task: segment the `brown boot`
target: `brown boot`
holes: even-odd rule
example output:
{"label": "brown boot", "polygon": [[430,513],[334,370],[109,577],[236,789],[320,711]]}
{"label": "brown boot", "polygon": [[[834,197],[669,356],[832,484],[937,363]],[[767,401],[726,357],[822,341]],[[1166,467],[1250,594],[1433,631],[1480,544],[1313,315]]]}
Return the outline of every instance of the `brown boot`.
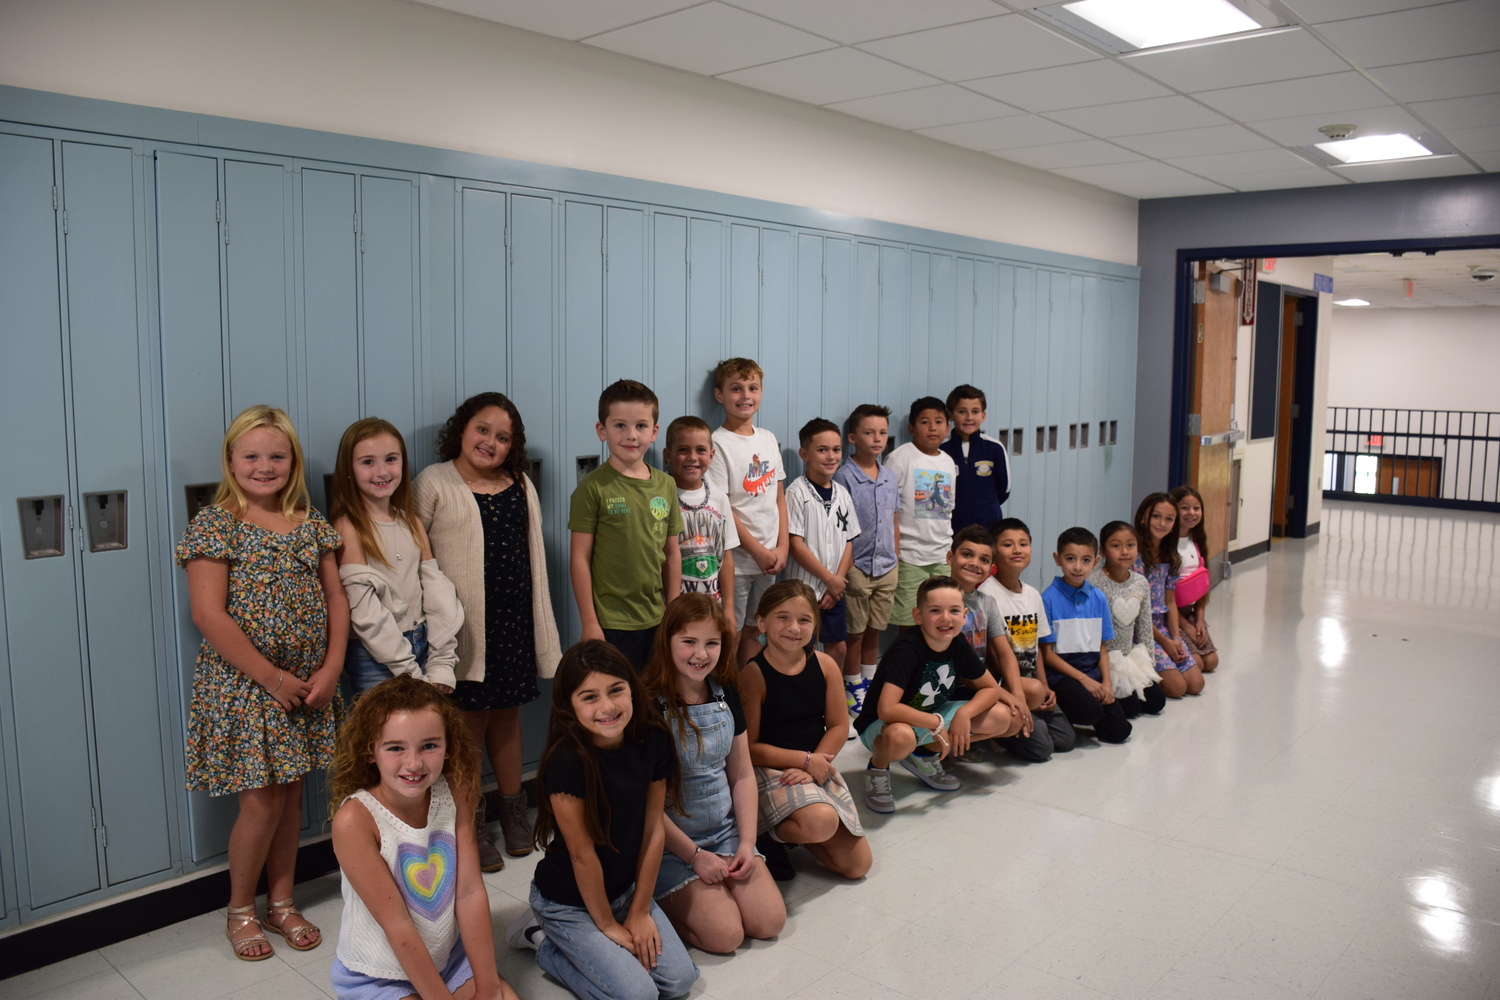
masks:
{"label": "brown boot", "polygon": [[478,856],[481,873],[491,873],[501,871],[505,865],[504,857],[488,833],[482,811],[476,814],[476,833],[478,844]]}
{"label": "brown boot", "polygon": [[505,852],[514,857],[521,857],[530,854],[533,849],[533,835],[524,793],[501,796],[501,822],[505,844]]}

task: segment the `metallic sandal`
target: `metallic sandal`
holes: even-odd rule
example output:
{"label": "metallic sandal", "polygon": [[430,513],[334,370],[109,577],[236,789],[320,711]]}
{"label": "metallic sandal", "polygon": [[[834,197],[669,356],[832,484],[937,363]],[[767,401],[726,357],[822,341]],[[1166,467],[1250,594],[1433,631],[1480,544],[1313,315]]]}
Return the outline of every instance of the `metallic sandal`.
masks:
{"label": "metallic sandal", "polygon": [[[289,946],[298,951],[309,951],[319,946],[322,942],[320,929],[309,921],[296,907],[292,898],[282,901],[268,901],[265,926],[267,930],[277,933],[285,938]],[[294,927],[289,931],[285,929],[286,921],[293,917],[301,918],[301,924]],[[279,925],[271,922],[272,916],[281,918]],[[315,933],[318,938],[310,944],[305,943]]]}
{"label": "metallic sandal", "polygon": [[[253,903],[247,906],[227,908],[227,917],[226,936],[236,957],[242,961],[256,962],[271,958],[274,952],[263,932],[263,928],[256,914],[256,907]],[[236,939],[234,934],[253,924],[259,933]],[[255,945],[265,945],[267,949],[263,954],[255,955],[246,953],[246,948]]]}

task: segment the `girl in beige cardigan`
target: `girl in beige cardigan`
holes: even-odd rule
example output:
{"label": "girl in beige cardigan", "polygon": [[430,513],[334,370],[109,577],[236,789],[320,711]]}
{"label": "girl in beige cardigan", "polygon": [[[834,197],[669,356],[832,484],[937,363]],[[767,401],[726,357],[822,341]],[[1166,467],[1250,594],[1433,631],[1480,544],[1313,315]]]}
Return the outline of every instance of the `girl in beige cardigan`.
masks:
{"label": "girl in beige cardigan", "polygon": [[[459,633],[454,701],[463,709],[475,742],[488,751],[501,796],[501,819],[507,853],[517,857],[531,852],[531,830],[521,784],[522,748],[519,706],[538,697],[537,676],[551,677],[562,654],[548,588],[540,509],[534,486],[526,476],[525,429],[515,405],[501,393],[480,393],[461,404],[439,433],[436,445],[440,462],[423,470],[414,483],[414,508],[429,536],[437,560],[454,585],[464,609],[464,623]],[[485,872],[503,868],[503,858],[484,831],[480,829],[480,862]]]}

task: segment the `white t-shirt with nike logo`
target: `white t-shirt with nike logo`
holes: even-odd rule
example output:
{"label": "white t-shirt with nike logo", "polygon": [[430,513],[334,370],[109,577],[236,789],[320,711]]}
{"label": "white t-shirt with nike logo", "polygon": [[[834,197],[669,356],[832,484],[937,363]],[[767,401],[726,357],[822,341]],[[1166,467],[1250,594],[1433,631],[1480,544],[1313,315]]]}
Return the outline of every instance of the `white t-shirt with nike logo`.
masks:
{"label": "white t-shirt with nike logo", "polygon": [[706,477],[714,491],[727,495],[731,506],[748,532],[765,547],[773,548],[779,543],[779,520],[777,510],[777,484],[786,478],[781,452],[775,435],[767,429],[756,427],[751,435],[739,435],[721,427],[711,433],[715,453]]}

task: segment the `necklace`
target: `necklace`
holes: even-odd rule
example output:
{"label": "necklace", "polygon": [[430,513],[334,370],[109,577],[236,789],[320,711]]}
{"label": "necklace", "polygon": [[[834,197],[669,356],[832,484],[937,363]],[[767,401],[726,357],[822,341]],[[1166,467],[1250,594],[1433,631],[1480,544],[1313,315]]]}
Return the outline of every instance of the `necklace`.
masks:
{"label": "necklace", "polygon": [[683,510],[693,511],[702,510],[708,505],[710,498],[710,492],[708,484],[705,480],[702,487],[704,493],[704,497],[701,503],[695,505],[688,503],[681,498],[681,494],[679,492],[679,501],[680,505]]}

